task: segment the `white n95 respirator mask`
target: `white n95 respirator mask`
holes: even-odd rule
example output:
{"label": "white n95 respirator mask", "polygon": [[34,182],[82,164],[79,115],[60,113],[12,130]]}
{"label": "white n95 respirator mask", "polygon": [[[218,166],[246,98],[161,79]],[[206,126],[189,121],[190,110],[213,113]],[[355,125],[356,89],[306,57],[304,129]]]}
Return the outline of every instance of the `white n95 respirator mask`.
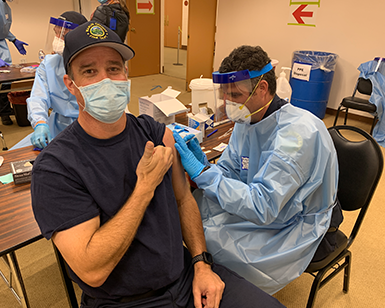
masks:
{"label": "white n95 respirator mask", "polygon": [[63,55],[64,47],[64,40],[56,36],[55,36],[52,44],[53,52],[54,52],[62,56]]}
{"label": "white n95 respirator mask", "polygon": [[74,83],[81,93],[83,97],[85,106],[84,106],[83,110],[90,114],[94,118],[104,123],[111,124],[119,120],[123,113],[130,99],[130,92],[131,80],[113,80],[106,78],[99,82],[85,86],[81,86],[79,87]]}

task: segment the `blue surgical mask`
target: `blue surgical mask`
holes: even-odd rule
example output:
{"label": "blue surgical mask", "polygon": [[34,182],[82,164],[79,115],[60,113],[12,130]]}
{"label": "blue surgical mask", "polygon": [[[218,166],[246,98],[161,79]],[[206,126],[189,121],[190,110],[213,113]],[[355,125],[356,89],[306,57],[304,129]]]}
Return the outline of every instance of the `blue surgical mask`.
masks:
{"label": "blue surgical mask", "polygon": [[109,0],[98,0],[99,3],[103,4],[107,2]]}
{"label": "blue surgical mask", "polygon": [[83,110],[90,114],[94,118],[104,123],[110,124],[118,121],[124,112],[127,105],[130,99],[130,92],[131,80],[113,80],[106,78],[99,82],[85,86],[81,86],[79,87],[74,83],[81,93],[83,97],[85,106],[84,106]]}

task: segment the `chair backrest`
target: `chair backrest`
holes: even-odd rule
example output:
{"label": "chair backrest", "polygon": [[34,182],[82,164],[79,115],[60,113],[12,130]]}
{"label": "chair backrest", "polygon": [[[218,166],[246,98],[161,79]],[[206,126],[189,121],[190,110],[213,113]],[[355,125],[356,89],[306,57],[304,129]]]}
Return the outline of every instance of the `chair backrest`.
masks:
{"label": "chair backrest", "polygon": [[[344,125],[342,126],[335,126],[328,129],[333,141],[337,152],[339,168],[338,198],[341,204],[342,209],[346,211],[352,211],[361,209],[349,238],[348,248],[353,241],[360,227],[381,176],[383,168],[383,157],[382,152],[379,146],[372,136],[359,128],[351,126]],[[353,141],[345,135],[350,132],[355,132],[364,137],[364,140],[357,141]]]}
{"label": "chair backrest", "polygon": [[370,96],[372,93],[372,81],[371,83],[370,79],[366,79],[362,77],[359,77],[357,81],[357,83],[353,96],[355,95],[357,89],[359,93]]}

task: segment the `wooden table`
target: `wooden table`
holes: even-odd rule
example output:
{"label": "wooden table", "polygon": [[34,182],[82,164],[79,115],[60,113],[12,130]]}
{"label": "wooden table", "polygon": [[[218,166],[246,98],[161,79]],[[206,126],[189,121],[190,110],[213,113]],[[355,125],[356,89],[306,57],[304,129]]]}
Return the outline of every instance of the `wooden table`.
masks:
{"label": "wooden table", "polygon": [[[4,67],[0,67],[0,71],[10,71],[9,73],[1,72],[0,75],[0,93],[7,93],[11,91],[15,91],[30,90],[34,80],[35,76],[35,72],[31,73],[24,73],[20,72],[20,68],[33,65],[37,65],[40,63],[26,63],[15,66]],[[11,87],[8,86],[9,83],[13,83]],[[4,83],[5,89],[1,89]]]}
{"label": "wooden table", "polygon": [[[221,143],[226,143],[227,145],[231,134],[229,134],[225,137],[219,138],[224,134],[231,128],[235,125],[232,121],[224,124],[219,125],[211,129],[206,130],[206,136],[212,132],[217,129],[218,131],[208,137],[203,138],[203,142],[201,143],[201,147],[204,147],[204,151],[212,151],[206,154],[209,161],[213,161],[221,156],[222,152],[214,150],[212,149],[217,146]],[[175,116],[175,122],[184,125],[188,126],[188,119],[186,113],[182,113]]]}
{"label": "wooden table", "polygon": [[[42,238],[39,227],[35,221],[31,206],[30,183],[19,184],[15,185],[13,182],[8,184],[0,184],[0,256],[18,249],[32,242]],[[4,175],[11,172],[10,162],[31,159],[35,158],[40,152],[34,151],[32,146],[15,150],[2,152],[0,154],[4,159],[3,165],[0,168],[0,175]]]}
{"label": "wooden table", "polygon": [[[9,266],[12,279],[9,282],[4,275],[1,275],[19,302],[23,307],[29,307],[29,304],[22,277],[15,253],[16,250],[42,238],[40,230],[35,220],[31,206],[30,183],[20,184],[16,185],[12,182],[8,184],[0,184],[0,255]],[[31,159],[35,158],[39,153],[31,146],[15,150],[0,153],[5,160],[0,168],[0,176],[11,173],[10,162]],[[15,283],[17,288],[21,291],[21,295],[17,293],[12,284]]]}

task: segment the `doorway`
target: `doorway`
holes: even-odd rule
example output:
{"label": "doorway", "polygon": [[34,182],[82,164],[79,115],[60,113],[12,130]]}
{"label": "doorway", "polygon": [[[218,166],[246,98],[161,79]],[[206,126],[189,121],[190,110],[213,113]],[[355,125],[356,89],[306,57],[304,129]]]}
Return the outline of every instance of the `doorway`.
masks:
{"label": "doorway", "polygon": [[164,68],[163,73],[168,76],[180,78],[186,80],[187,49],[187,28],[188,22],[184,21],[188,18],[188,1],[176,0],[164,0],[164,54],[163,52]]}
{"label": "doorway", "polygon": [[[164,31],[166,19],[166,2],[174,3],[173,0],[126,0],[129,8],[131,17],[130,28],[127,38],[128,44],[136,51],[136,55],[133,59],[129,61],[129,73],[132,77],[152,74],[156,74],[165,72],[164,63],[165,56],[164,51],[165,47]],[[187,91],[188,85],[192,79],[202,76],[210,79],[213,68],[215,38],[216,10],[217,0],[174,0],[178,2],[175,6],[187,11],[188,23],[184,17],[182,20],[183,32],[180,36],[179,63],[183,63],[183,52],[186,52],[186,61],[185,67],[186,73],[179,73],[179,76],[184,76]],[[154,14],[141,14],[137,12],[138,3],[153,3],[154,10]],[[177,47],[168,59],[169,68],[173,70],[178,69],[174,63],[178,63]],[[177,9],[178,14],[183,14],[180,9]],[[175,38],[179,34],[173,30]],[[171,24],[170,16],[168,18],[169,24]],[[184,45],[187,49],[187,53],[185,50]],[[183,25],[184,21],[187,25]]]}

